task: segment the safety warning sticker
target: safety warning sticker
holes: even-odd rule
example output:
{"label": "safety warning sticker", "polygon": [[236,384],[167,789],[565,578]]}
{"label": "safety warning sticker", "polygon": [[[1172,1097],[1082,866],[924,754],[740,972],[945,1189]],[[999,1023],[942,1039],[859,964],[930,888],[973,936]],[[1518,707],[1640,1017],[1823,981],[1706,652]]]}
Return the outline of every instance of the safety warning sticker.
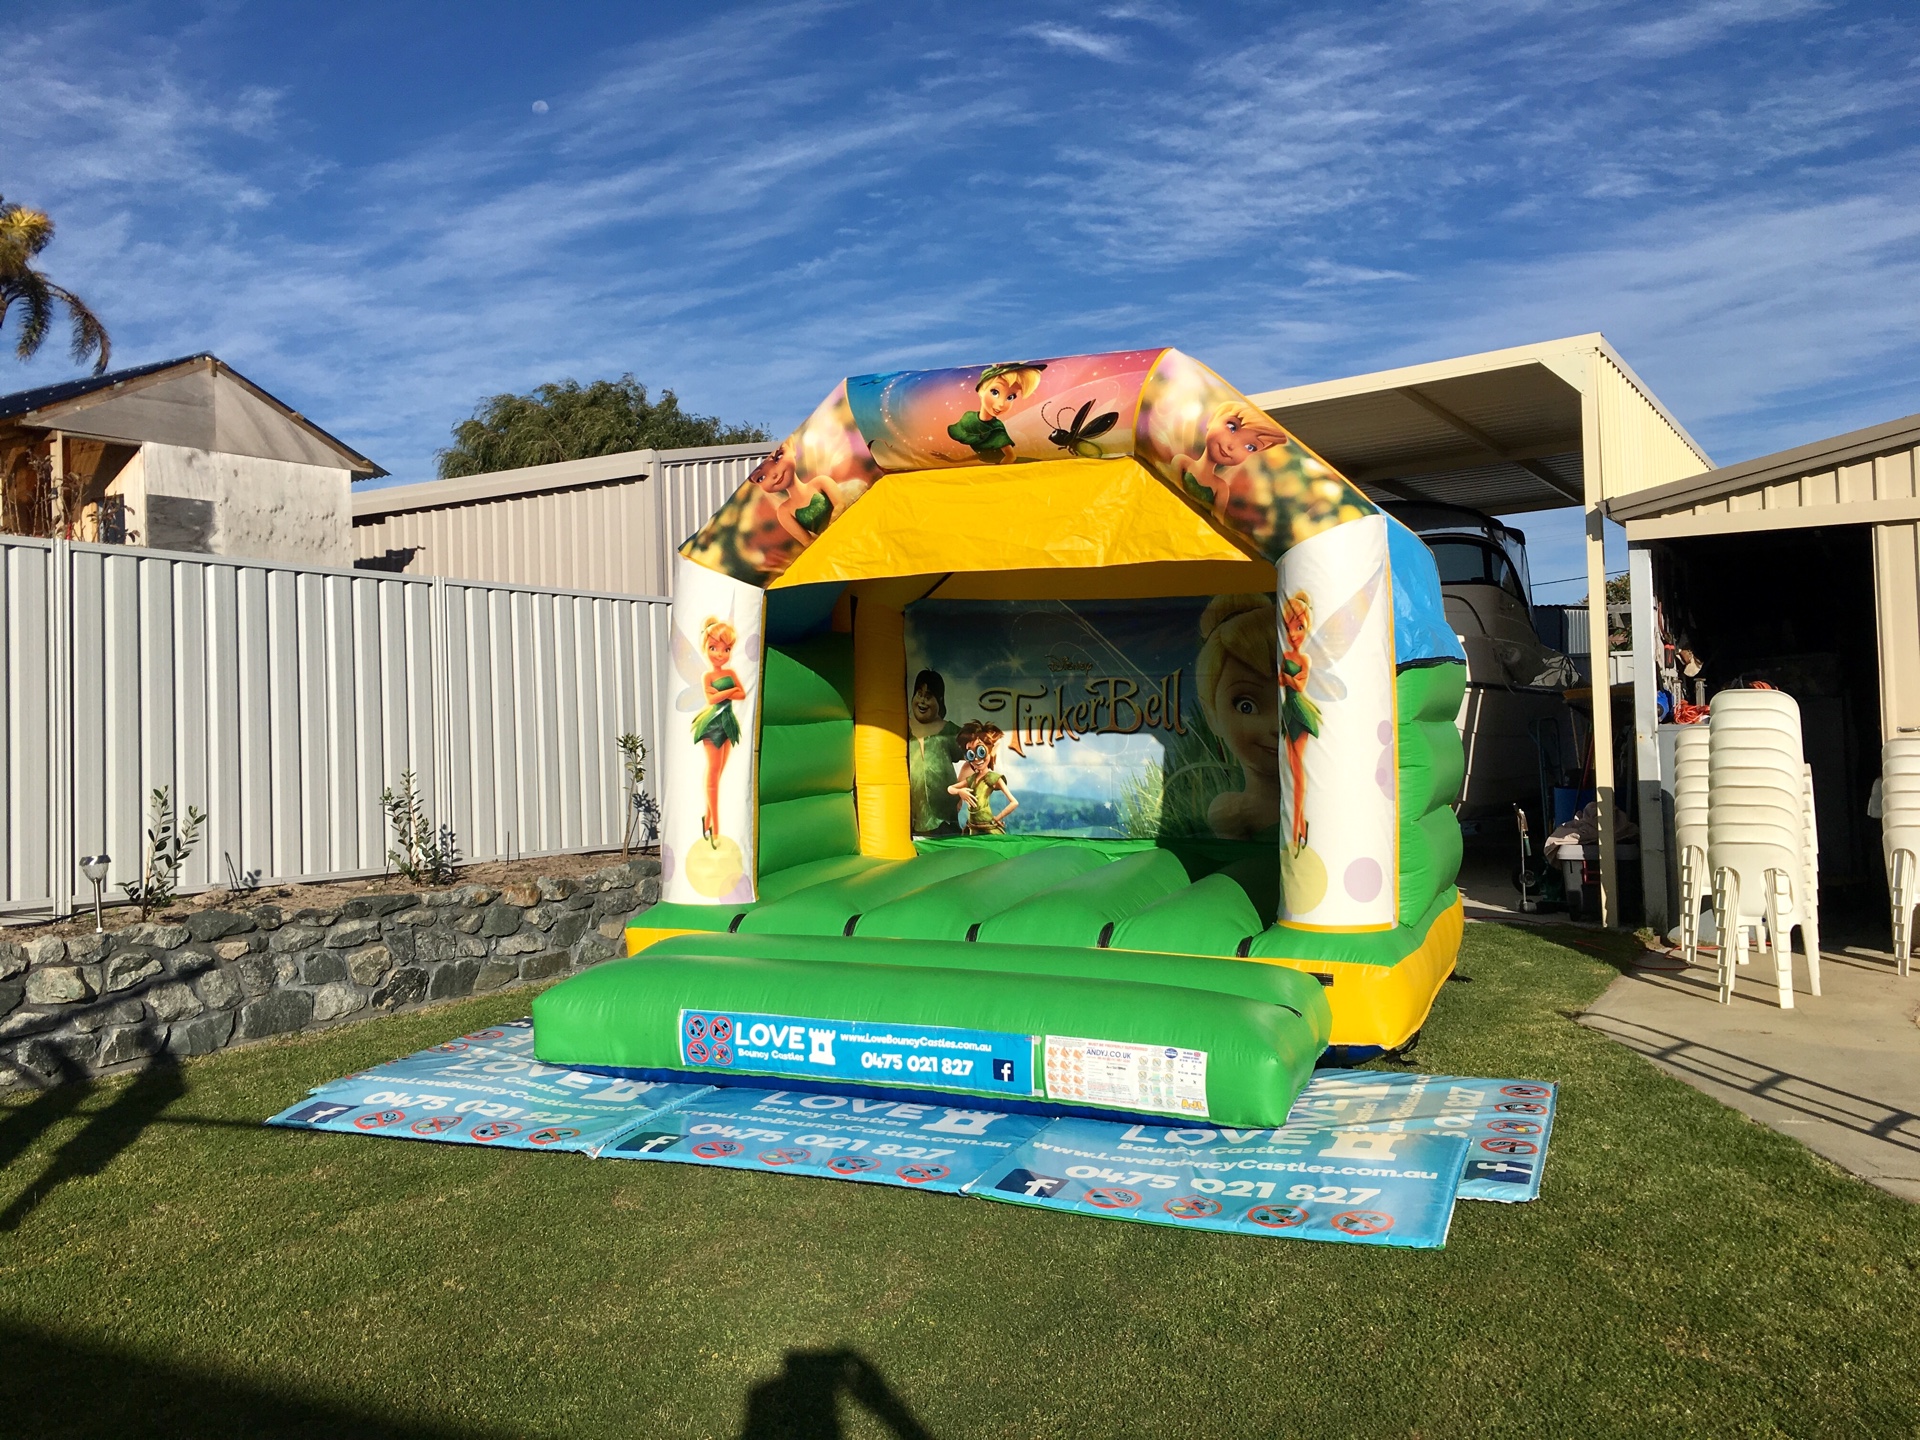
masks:
{"label": "safety warning sticker", "polygon": [[1049,1100],[1116,1106],[1138,1111],[1205,1118],[1208,1114],[1206,1091],[1207,1051],[1051,1035],[1046,1037],[1044,1080]]}

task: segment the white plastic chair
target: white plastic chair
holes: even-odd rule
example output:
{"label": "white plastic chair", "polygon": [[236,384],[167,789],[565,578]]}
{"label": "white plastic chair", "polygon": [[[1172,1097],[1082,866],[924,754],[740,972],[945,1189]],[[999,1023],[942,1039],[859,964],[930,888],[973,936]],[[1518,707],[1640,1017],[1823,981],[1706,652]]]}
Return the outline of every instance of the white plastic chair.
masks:
{"label": "white plastic chair", "polygon": [[1891,905],[1893,949],[1898,973],[1905,978],[1910,972],[1913,909],[1920,898],[1920,886],[1916,886],[1916,871],[1920,869],[1920,736],[1898,736],[1883,745],[1882,786],[1882,829]]}
{"label": "white plastic chair", "polygon": [[1810,922],[1811,896],[1806,838],[1808,795],[1797,704],[1787,694],[1771,691],[1727,691],[1713,697],[1709,730],[1708,863],[1712,871],[1721,1003],[1731,1003],[1737,966],[1747,963],[1748,937],[1770,939],[1781,1009],[1793,1008],[1791,931],[1799,926],[1807,949],[1810,991],[1820,995],[1819,957]]}
{"label": "white plastic chair", "polygon": [[1699,919],[1702,899],[1710,892],[1711,873],[1708,868],[1709,730],[1704,723],[1683,728],[1675,737],[1674,827],[1680,877],[1680,943],[1684,961],[1689,965],[1698,963]]}
{"label": "white plastic chair", "polygon": [[1810,972],[1817,972],[1820,959],[1820,944],[1818,839],[1812,768],[1803,764],[1803,852],[1806,913],[1803,931],[1808,951]]}

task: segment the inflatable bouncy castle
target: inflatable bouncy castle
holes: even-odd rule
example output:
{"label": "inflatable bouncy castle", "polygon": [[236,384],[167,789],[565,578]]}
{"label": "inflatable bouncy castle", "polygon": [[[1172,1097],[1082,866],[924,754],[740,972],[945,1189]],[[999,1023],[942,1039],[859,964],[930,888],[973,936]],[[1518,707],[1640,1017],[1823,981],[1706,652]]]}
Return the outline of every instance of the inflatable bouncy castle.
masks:
{"label": "inflatable bouncy castle", "polygon": [[627,957],[579,974],[535,1000],[536,1051],[541,1061],[657,1078],[965,1098],[984,1107],[1193,1118],[1231,1126],[1278,1126],[1326,1047],[1404,1047],[1422,1024],[1460,944],[1457,715],[1465,671],[1429,551],[1320,458],[1203,365],[1170,348],[859,377],[844,381],[680,550],[670,625],[676,679],[663,738],[663,901],[630,922]]}

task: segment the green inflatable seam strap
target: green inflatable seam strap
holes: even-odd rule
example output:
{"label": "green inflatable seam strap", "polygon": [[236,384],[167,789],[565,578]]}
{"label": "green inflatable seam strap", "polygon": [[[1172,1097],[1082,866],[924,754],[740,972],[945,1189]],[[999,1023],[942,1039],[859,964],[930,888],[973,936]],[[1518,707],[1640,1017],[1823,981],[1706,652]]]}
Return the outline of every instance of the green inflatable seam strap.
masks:
{"label": "green inflatable seam strap", "polygon": [[1164,850],[1146,850],[1105,864],[1051,886],[981,922],[976,938],[982,943],[1043,945],[1098,946],[1113,926],[1161,898],[1189,886],[1186,870],[1172,853]]}
{"label": "green inflatable seam strap", "polygon": [[997,863],[989,852],[954,850],[903,861],[885,861],[845,877],[810,886],[782,899],[765,902],[754,910],[738,927],[742,933],[843,936],[850,921],[860,914],[959,875]]}
{"label": "green inflatable seam strap", "polygon": [[854,931],[857,935],[898,939],[965,940],[975,925],[1052,885],[1107,863],[1106,857],[1093,848],[1067,843],[1057,843],[942,882],[863,914]]}

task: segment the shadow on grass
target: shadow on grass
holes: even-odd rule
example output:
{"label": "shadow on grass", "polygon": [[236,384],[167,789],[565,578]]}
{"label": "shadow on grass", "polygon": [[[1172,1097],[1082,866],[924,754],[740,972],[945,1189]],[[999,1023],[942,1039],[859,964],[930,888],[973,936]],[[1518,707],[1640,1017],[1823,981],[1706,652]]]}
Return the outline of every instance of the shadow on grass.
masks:
{"label": "shadow on grass", "polygon": [[[14,1231],[61,1183],[99,1173],[186,1090],[178,1068],[157,1064],[133,1078],[99,1112],[88,1115],[81,1129],[62,1144],[35,1179],[19,1190],[0,1216],[0,1233]],[[84,1083],[72,1083],[44,1092],[26,1105],[10,1111],[0,1126],[0,1169],[5,1169],[53,1126],[71,1116],[93,1089]]]}
{"label": "shadow on grass", "polygon": [[1575,950],[1602,962],[1623,973],[1636,972],[1648,959],[1650,953],[1633,934],[1625,931],[1582,927],[1564,924],[1543,924],[1525,925],[1513,924],[1502,927]]}
{"label": "shadow on grass", "polygon": [[41,1440],[129,1440],[133,1437],[312,1437],[316,1440],[451,1440],[456,1434],[474,1440],[484,1434],[470,1427],[448,1428],[402,1423],[347,1406],[295,1397],[218,1374],[172,1366],[105,1346],[76,1341],[13,1323],[0,1322],[0,1414],[8,1417],[0,1431]]}
{"label": "shadow on grass", "polygon": [[1778,1069],[1749,1057],[1637,1022],[1589,1014],[1583,1022],[1641,1054],[1691,1078],[1744,1092],[1812,1119],[1821,1120],[1920,1155],[1920,1115],[1861,1094]]}
{"label": "shadow on grass", "polygon": [[750,1388],[740,1440],[840,1440],[846,1433],[839,1416],[842,1395],[861,1406],[898,1440],[931,1440],[931,1435],[870,1361],[853,1350],[837,1349],[828,1351],[788,1351],[781,1374]]}

